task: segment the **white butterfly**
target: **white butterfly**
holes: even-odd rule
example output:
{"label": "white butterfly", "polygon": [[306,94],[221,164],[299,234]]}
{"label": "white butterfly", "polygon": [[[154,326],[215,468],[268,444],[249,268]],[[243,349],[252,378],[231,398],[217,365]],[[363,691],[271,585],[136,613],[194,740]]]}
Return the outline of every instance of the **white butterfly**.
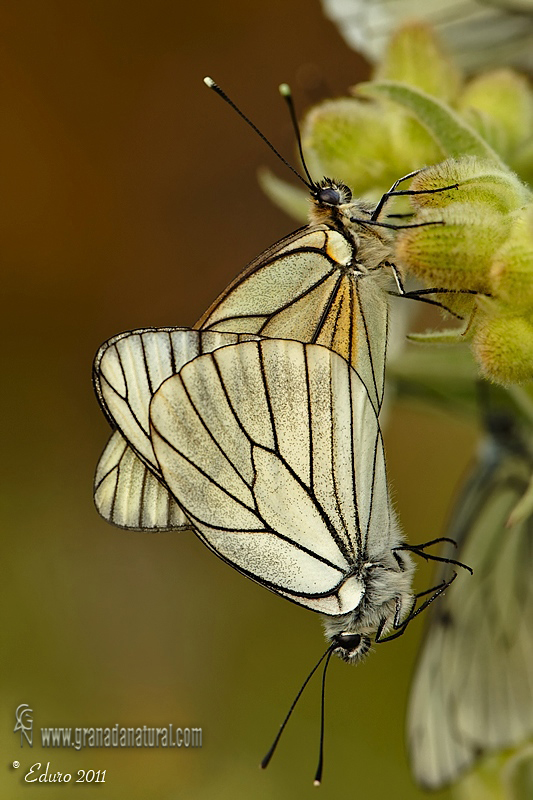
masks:
{"label": "white butterfly", "polygon": [[[101,350],[95,369],[99,397],[107,412],[163,490],[168,490],[208,547],[242,573],[288,599],[325,615],[326,632],[341,657],[354,662],[368,651],[372,638],[383,639],[390,629],[402,630],[416,602],[410,590],[413,568],[390,503],[381,435],[375,410],[363,381],[344,359],[324,347],[283,340],[248,341],[207,350],[206,340],[214,334],[177,330],[133,332],[116,339]],[[169,339],[174,342],[174,351],[203,350],[205,354],[174,366],[169,355]],[[217,334],[217,343],[235,341],[236,336]]]}
{"label": "white butterfly", "polygon": [[[147,391],[158,387],[166,378],[199,353],[255,334],[322,344],[345,357],[358,372],[377,415],[382,407],[389,313],[388,296],[385,288],[393,273],[401,289],[400,275],[387,260],[391,246],[391,232],[386,224],[378,221],[389,192],[375,209],[351,202],[349,188],[325,179],[322,184],[313,187],[313,224],[295,232],[262,254],[237,277],[213,304],[194,327],[203,334],[194,339],[181,336],[181,328],[146,329],[135,332],[136,339],[121,333],[102,346],[95,359],[96,391],[103,408],[107,406],[106,372],[100,369],[103,356],[110,348],[105,367],[120,375],[133,357],[131,349],[146,353],[146,374],[133,389],[133,405],[143,403]],[[135,412],[117,420],[119,430],[112,437],[99,463],[95,479],[95,500],[98,511],[107,520],[121,527],[152,531],[175,530],[190,527],[185,516],[162,488],[147,437],[147,420],[136,426],[134,440],[121,427],[135,421]],[[159,352],[153,343],[161,341],[166,343]],[[168,334],[160,341],[157,337],[158,331]],[[231,333],[233,339],[224,339],[221,334]],[[115,384],[121,392],[119,379]]]}
{"label": "white butterfly", "polygon": [[190,529],[189,522],[165,486],[150,441],[148,406],[152,395],[165,380],[198,355],[221,346],[252,338],[248,335],[191,332],[185,328],[147,328],[120,334],[109,340],[98,351],[93,368],[93,382],[100,405],[116,431],[112,435],[97,466],[94,488],[95,505],[99,513],[108,521],[118,526],[132,530],[155,531]]}
{"label": "white butterfly", "polygon": [[[290,339],[324,345],[341,355],[357,370],[377,415],[382,407],[389,318],[388,285],[393,277],[400,293],[405,294],[398,269],[390,261],[393,230],[400,226],[384,221],[384,210],[390,198],[410,191],[397,191],[397,185],[411,175],[396,182],[375,207],[352,199],[350,190],[344,184],[326,178],[321,182],[306,181],[296,173],[309,189],[311,197],[310,225],[296,231],[264,252],[233,281],[196,324],[196,330],[215,333],[248,334]],[[135,444],[121,428],[113,435],[98,466],[95,481],[95,498],[98,511],[109,521],[126,528],[153,531],[189,528],[187,519],[161,486],[160,476],[147,440],[146,419],[143,425],[135,427]],[[170,352],[155,355],[156,365],[147,362],[147,376],[135,391],[140,393],[139,403],[148,389],[155,388],[174,371],[200,352],[218,347],[217,340],[200,337],[193,343],[179,338],[179,328],[168,328]],[[106,408],[105,379],[101,388],[98,379],[101,359],[109,346],[114,354],[113,369],[123,369],[119,361],[132,357],[127,351],[134,344],[150,353],[153,329],[146,329],[144,339],[127,341],[122,334],[100,348],[95,362],[96,390],[101,404]],[[207,84],[231,103],[227,97],[211,79],[206,79]],[[441,305],[426,297],[418,297],[426,303]],[[131,425],[130,417],[123,424]]]}
{"label": "white butterfly", "polygon": [[477,466],[459,499],[449,527],[449,535],[460,543],[460,559],[474,567],[474,575],[468,581],[460,582],[434,608],[429,620],[411,692],[408,714],[408,735],[412,768],[416,781],[425,787],[435,789],[452,783],[484,754],[515,746],[533,735],[533,520],[531,516],[507,528],[508,516],[528,487],[533,461],[524,444],[509,427],[500,423],[484,441]]}

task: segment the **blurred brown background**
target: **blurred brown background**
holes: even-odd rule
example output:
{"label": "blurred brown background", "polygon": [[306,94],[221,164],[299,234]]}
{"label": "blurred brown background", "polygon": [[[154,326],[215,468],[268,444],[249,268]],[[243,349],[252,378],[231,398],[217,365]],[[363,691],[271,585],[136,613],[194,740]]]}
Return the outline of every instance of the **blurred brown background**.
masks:
{"label": "blurred brown background", "polygon": [[[323,94],[340,94],[369,71],[322,16],[318,0],[260,3],[235,0],[184,4],[165,0],[4,0],[0,8],[0,47],[2,94],[2,232],[3,477],[0,484],[3,529],[2,710],[0,730],[3,758],[0,796],[135,798],[287,798],[311,796],[319,734],[319,680],[310,685],[269,769],[261,774],[257,766],[305,675],[324,648],[319,619],[244,579],[210,554],[192,534],[137,535],[112,528],[99,518],[92,505],[92,474],[109,433],[91,388],[91,361],[100,343],[117,332],[137,326],[192,325],[217,294],[252,257],[296,226],[270,205],[257,186],[256,170],[263,163],[288,176],[253,133],[201,83],[205,74],[213,75],[285,154],[295,153],[291,126],[276,87],[284,79],[292,84],[300,109]],[[328,682],[325,778],[320,797],[347,795],[405,800],[422,796],[410,782],[403,737],[403,717],[410,674],[422,625],[416,622],[405,637],[379,649],[359,668],[333,662]],[[426,540],[440,533],[450,494],[466,463],[473,434],[459,422],[398,407],[387,433],[390,473],[401,518],[411,541]],[[111,726],[115,725],[203,726],[203,750],[43,750],[39,744],[39,726]],[[23,775],[35,761],[51,762],[51,770],[107,769],[106,785],[58,787],[22,783]],[[34,748],[20,748],[13,712],[21,702],[34,709]]]}

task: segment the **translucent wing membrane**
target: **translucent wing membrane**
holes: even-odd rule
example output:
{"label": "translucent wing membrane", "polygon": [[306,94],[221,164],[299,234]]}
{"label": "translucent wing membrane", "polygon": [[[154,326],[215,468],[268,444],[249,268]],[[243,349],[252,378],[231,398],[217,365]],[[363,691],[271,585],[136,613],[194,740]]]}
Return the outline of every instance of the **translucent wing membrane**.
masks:
{"label": "translucent wing membrane", "polygon": [[205,330],[230,331],[246,331],[273,338],[284,338],[323,345],[342,355],[356,370],[367,387],[371,401],[378,413],[383,399],[385,360],[388,324],[388,301],[386,293],[376,282],[376,275],[359,268],[356,256],[356,245],[338,231],[319,225],[299,230],[275,245],[248,266],[227,288],[198,322],[196,327]]}
{"label": "translucent wing membrane", "polygon": [[120,432],[116,431],[110,439],[99,462],[95,477],[95,503],[99,512],[105,519],[122,528],[155,532],[190,528],[190,524],[168,491],[130,447]]}
{"label": "translucent wing membrane", "polygon": [[165,380],[177,372],[186,363],[200,354],[230,344],[255,337],[195,331],[183,328],[161,328],[157,329],[142,329],[121,334],[106,342],[99,350],[94,363],[93,372],[95,390],[101,406],[114,427],[118,429],[111,438],[99,462],[95,477],[95,503],[98,511],[107,520],[121,527],[137,530],[158,531],[190,528],[190,524],[164,485],[161,474],[150,440],[148,409],[153,394]]}
{"label": "translucent wing membrane", "polygon": [[434,789],[451,783],[483,754],[514,746],[533,736],[533,517],[506,528],[509,515],[527,488],[531,470],[531,459],[525,452],[511,446],[512,442],[490,437],[484,444],[483,455],[460,500],[447,534],[461,543],[460,552],[452,556],[473,566],[474,576],[466,582],[460,582],[442,598],[431,614],[412,689],[408,714],[408,730],[412,768],[416,779],[423,786]]}
{"label": "translucent wing membrane", "polygon": [[206,544],[225,560],[245,574],[299,604],[330,615],[345,613],[359,606],[364,589],[360,572],[372,549],[385,550],[391,534],[391,521],[381,436],[375,411],[364,383],[343,358],[325,348],[292,341],[264,340],[222,348],[188,363],[178,374],[164,382],[153,398],[150,408],[152,444],[164,481]]}

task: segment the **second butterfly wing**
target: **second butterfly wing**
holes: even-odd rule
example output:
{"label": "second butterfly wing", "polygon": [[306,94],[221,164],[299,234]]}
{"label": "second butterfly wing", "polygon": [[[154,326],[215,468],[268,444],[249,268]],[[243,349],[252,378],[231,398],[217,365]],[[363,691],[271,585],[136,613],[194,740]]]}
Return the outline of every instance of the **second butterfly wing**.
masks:
{"label": "second butterfly wing", "polygon": [[115,525],[132,530],[163,531],[190,528],[189,522],[165,486],[150,440],[148,409],[153,394],[165,380],[179,371],[184,364],[201,354],[223,346],[256,337],[224,333],[192,331],[186,328],[145,328],[120,334],[110,339],[99,348],[93,367],[93,383],[98,400],[115,431],[111,437],[97,466],[94,491],[95,504],[102,517]]}

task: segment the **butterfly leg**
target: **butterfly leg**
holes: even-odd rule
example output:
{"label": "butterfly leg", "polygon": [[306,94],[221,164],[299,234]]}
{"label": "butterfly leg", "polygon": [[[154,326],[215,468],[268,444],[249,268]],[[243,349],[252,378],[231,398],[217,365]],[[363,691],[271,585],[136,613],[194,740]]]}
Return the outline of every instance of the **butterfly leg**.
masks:
{"label": "butterfly leg", "polygon": [[[400,598],[398,596],[395,600],[395,612],[392,629],[396,630],[396,633],[383,637],[382,638],[383,631],[387,622],[387,618],[382,618],[375,636],[375,642],[379,643],[400,637],[405,632],[407,625],[407,621],[403,623],[399,620],[401,620],[402,607]],[[406,620],[409,620],[414,612],[417,600],[417,595],[413,600],[408,614]]]}
{"label": "butterfly leg", "polygon": [[481,293],[476,290],[466,289],[451,289],[435,287],[424,289],[406,291],[398,268],[393,262],[385,261],[379,266],[385,266],[390,267],[399,292],[389,292],[389,294],[415,300],[439,307],[445,310],[453,316],[460,320],[464,319],[462,316],[456,313],[443,304],[425,296],[431,294],[460,294],[477,295]]}
{"label": "butterfly leg", "polygon": [[458,546],[454,540],[447,537],[441,537],[431,541],[417,545],[404,544],[392,549],[395,550],[404,550],[415,554],[427,561],[436,561],[456,565],[468,571],[473,575],[473,570],[465,564],[456,560],[444,557],[426,553],[425,550],[431,545],[443,542],[447,542],[452,544],[456,547]]}
{"label": "butterfly leg", "polygon": [[[450,586],[458,574],[454,572],[452,576],[448,581],[444,581],[438,585],[415,595],[409,612],[405,618],[401,621],[401,601],[396,597],[396,609],[392,627],[396,632],[387,636],[381,637],[387,620],[382,619],[378,628],[374,641],[380,643],[397,638],[403,634],[410,622],[424,610],[441,594]],[[417,600],[429,594],[431,595],[416,609]]]}
{"label": "butterfly leg", "polygon": [[396,190],[399,184],[414,177],[427,168],[422,168],[409,173],[396,181],[389,190],[383,194],[372,214],[371,220],[376,221],[385,205],[391,197],[402,196],[410,196],[424,194],[432,194],[452,189],[458,189],[458,184],[455,184],[434,189],[412,190]]}

